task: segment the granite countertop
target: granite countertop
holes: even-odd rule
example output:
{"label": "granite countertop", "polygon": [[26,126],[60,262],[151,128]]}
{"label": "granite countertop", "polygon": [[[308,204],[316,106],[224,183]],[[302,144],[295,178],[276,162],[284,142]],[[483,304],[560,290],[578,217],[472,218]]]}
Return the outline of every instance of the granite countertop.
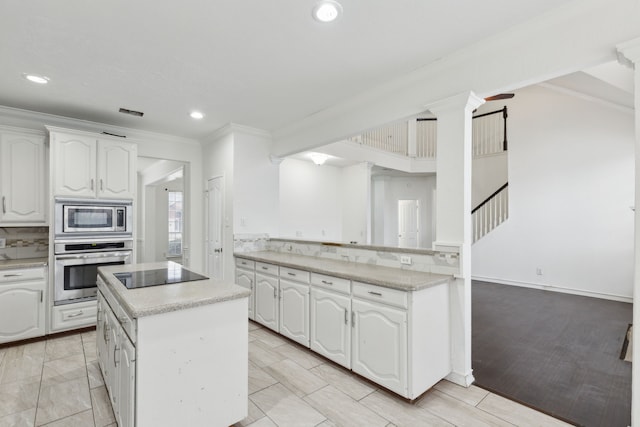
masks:
{"label": "granite countertop", "polygon": [[129,315],[134,318],[154,315],[217,303],[224,301],[248,297],[252,291],[227,281],[212,279],[200,280],[134,289],[127,289],[112,273],[139,271],[166,268],[179,265],[168,260],[167,262],[121,265],[105,267],[99,267],[98,272],[111,292]]}
{"label": "granite countertop", "polygon": [[269,251],[261,251],[257,252],[249,252],[235,253],[235,257],[280,265],[285,267],[296,268],[312,272],[330,275],[336,277],[364,282],[385,287],[407,291],[415,291],[448,282],[453,276],[387,267],[308,256]]}
{"label": "granite countertop", "polygon": [[27,268],[33,268],[46,266],[48,263],[48,258],[43,257],[41,258],[13,259],[7,260],[0,260],[0,270],[10,269]]}

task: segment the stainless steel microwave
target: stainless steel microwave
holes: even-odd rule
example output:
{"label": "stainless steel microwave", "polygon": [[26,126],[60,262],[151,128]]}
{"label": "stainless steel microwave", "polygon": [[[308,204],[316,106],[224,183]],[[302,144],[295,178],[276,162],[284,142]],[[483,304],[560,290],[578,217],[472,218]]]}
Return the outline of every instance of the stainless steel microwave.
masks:
{"label": "stainless steel microwave", "polygon": [[132,202],[128,200],[106,200],[84,199],[55,199],[54,219],[55,233],[57,239],[64,238],[89,237],[124,236],[130,237],[132,233]]}

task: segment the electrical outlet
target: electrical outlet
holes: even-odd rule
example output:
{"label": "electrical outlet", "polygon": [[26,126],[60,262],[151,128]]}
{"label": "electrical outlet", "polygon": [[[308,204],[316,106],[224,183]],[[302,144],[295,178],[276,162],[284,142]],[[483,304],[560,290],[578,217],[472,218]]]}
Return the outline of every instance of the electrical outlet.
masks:
{"label": "electrical outlet", "polygon": [[410,256],[401,256],[400,259],[400,263],[402,264],[411,265],[412,261]]}
{"label": "electrical outlet", "polygon": [[538,267],[536,269],[536,275],[541,275],[539,276],[543,275],[543,271],[542,268]]}
{"label": "electrical outlet", "polygon": [[6,238],[0,238],[0,248],[5,248],[6,246]]}

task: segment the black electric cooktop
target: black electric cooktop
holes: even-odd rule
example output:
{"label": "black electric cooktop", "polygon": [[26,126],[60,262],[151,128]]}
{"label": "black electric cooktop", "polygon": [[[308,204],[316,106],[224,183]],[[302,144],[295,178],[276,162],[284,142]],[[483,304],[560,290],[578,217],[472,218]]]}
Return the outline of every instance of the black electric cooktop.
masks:
{"label": "black electric cooktop", "polygon": [[126,288],[131,289],[170,284],[208,279],[208,277],[195,273],[179,266],[171,266],[166,268],[140,271],[117,273],[113,274],[119,281],[123,283]]}

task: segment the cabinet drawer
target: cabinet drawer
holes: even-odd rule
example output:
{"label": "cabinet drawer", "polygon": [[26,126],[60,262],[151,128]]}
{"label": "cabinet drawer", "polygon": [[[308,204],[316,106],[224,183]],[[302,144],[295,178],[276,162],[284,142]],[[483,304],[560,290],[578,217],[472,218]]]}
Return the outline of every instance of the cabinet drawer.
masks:
{"label": "cabinet drawer", "polygon": [[315,273],[311,273],[311,283],[318,286],[338,292],[349,295],[351,291],[351,281],[347,279],[339,278],[331,276]]}
{"label": "cabinet drawer", "polygon": [[52,310],[52,331],[58,331],[79,328],[96,325],[97,315],[97,301],[89,301],[80,303],[58,306],[54,306]]}
{"label": "cabinet drawer", "polygon": [[304,283],[309,283],[310,279],[310,273],[306,271],[285,267],[280,267],[280,277],[299,282]]}
{"label": "cabinet drawer", "polygon": [[277,276],[278,274],[279,269],[277,265],[270,264],[261,262],[256,262],[255,265],[256,272],[260,272],[264,274],[268,274]]}
{"label": "cabinet drawer", "polygon": [[353,284],[353,296],[368,300],[380,302],[386,304],[403,308],[408,308],[408,292],[403,291],[354,281]]}
{"label": "cabinet drawer", "polygon": [[236,258],[236,266],[242,268],[250,269],[254,269],[255,267],[255,261],[245,259],[241,258]]}
{"label": "cabinet drawer", "polygon": [[45,269],[42,267],[38,267],[36,268],[26,268],[16,269],[0,270],[0,283],[9,282],[13,282],[31,280],[40,280],[44,279],[45,275]]}

